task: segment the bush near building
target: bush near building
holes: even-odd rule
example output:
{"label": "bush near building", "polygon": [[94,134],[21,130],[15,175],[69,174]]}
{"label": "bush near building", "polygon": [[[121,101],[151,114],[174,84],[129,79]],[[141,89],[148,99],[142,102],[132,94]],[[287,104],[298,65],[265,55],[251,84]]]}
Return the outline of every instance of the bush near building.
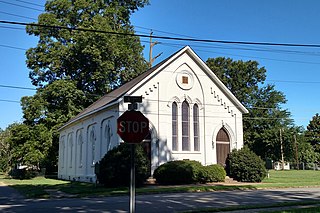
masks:
{"label": "bush near building", "polygon": [[[109,187],[128,186],[130,182],[130,172],[131,152],[129,144],[121,144],[108,152],[106,154],[96,165],[95,172],[96,173],[98,182],[103,185]],[[141,145],[135,145],[135,169],[136,173],[135,174],[136,186],[141,186],[144,182],[149,176],[150,172],[150,164],[144,151]]]}
{"label": "bush near building", "polygon": [[171,161],[161,165],[155,171],[153,177],[156,179],[157,183],[166,185],[173,184],[184,184],[199,183],[216,182],[220,182],[225,180],[226,173],[223,167],[219,165],[202,166],[201,162],[196,161],[184,160],[178,160],[176,161]]}
{"label": "bush near building", "polygon": [[239,150],[233,150],[228,156],[227,161],[227,165],[226,169],[228,173],[229,176],[238,181],[245,182],[260,182],[265,178],[267,174],[267,170],[266,170],[264,161],[247,147],[245,147]]}

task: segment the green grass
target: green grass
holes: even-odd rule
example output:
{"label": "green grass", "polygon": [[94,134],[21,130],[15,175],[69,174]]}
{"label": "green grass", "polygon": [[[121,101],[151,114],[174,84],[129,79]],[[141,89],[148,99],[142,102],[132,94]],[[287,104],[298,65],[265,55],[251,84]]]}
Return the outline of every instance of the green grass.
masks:
{"label": "green grass", "polygon": [[309,186],[319,187],[320,185],[320,171],[308,170],[288,170],[280,171],[270,170],[269,172],[270,178],[266,178],[259,184],[253,184],[256,186],[260,188],[277,187],[281,188],[288,187],[311,187]]}
{"label": "green grass", "polygon": [[[270,178],[266,178],[262,183],[258,183],[235,185],[216,184],[200,185],[165,186],[145,187],[135,189],[137,194],[171,193],[176,192],[203,192],[208,191],[231,190],[239,190],[265,188],[301,187],[320,186],[320,171],[300,170],[279,171],[269,170]],[[90,196],[105,196],[124,195],[128,195],[128,187],[118,188],[107,188],[88,183],[84,183],[65,181],[45,178],[43,177],[39,177],[28,180],[19,180],[7,178],[3,175],[0,175],[0,182],[2,182],[13,187],[18,190],[27,197],[32,198],[48,198],[49,196],[48,190],[59,191],[79,197]]]}

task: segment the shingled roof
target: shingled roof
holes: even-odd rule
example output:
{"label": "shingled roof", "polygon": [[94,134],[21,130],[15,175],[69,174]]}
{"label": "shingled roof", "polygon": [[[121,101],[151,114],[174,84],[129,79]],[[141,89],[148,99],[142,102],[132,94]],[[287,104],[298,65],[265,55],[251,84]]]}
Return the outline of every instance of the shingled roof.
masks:
{"label": "shingled roof", "polygon": [[115,102],[124,95],[132,88],[142,80],[144,79],[173,56],[175,54],[173,54],[153,67],[144,72],[135,78],[116,89],[110,92],[103,96],[92,104],[79,113],[79,114],[72,118],[65,124],[58,130],[60,130],[64,128],[75,121],[85,117],[104,108],[104,107],[113,103],[117,103]]}

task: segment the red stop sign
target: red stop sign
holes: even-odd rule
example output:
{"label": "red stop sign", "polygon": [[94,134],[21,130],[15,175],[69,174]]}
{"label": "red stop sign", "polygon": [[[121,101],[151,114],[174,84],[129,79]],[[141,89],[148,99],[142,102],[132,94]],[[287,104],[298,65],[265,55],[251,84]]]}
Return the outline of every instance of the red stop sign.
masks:
{"label": "red stop sign", "polygon": [[122,138],[124,142],[129,143],[140,143],[149,133],[149,120],[139,111],[125,111],[117,120],[117,131],[118,135]]}

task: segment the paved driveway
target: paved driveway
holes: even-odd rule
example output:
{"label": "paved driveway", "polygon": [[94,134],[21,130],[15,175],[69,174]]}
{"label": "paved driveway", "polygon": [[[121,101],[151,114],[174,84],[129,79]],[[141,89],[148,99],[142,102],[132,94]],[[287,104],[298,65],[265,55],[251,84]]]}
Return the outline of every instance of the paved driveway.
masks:
{"label": "paved driveway", "polygon": [[[283,189],[261,190],[229,191],[223,191],[199,193],[178,193],[166,194],[144,195],[136,196],[136,212],[172,212],[210,207],[224,207],[242,205],[247,205],[268,204],[281,202],[306,201],[315,200],[319,201],[320,195],[320,188],[297,188],[295,189]],[[38,199],[26,199],[8,187],[4,186],[0,186],[0,212],[29,212],[34,213],[41,212],[41,213],[60,212],[128,212],[129,206],[129,196],[114,197],[88,198]]]}

